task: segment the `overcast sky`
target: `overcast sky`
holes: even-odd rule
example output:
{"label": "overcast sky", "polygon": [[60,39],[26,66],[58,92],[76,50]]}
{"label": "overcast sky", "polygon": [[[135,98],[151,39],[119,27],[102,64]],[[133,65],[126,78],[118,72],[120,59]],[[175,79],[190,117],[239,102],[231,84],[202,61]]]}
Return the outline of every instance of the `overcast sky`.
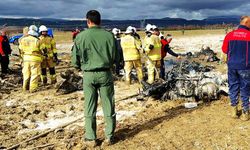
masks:
{"label": "overcast sky", "polygon": [[91,9],[96,9],[100,11],[102,15],[102,18],[109,19],[116,19],[120,20],[127,19],[141,19],[156,18],[173,17],[177,17],[189,19],[201,19],[205,18],[209,16],[234,15],[250,15],[250,0],[114,0],[48,0],[0,0],[0,17],[35,17],[58,18],[68,18],[72,19],[77,18],[84,18],[87,11]]}

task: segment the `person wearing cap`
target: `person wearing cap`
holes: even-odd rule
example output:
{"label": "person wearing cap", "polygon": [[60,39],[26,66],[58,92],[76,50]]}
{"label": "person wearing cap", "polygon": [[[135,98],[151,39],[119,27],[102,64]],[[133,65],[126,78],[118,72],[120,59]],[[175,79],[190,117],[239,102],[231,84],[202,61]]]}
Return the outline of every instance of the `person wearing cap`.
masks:
{"label": "person wearing cap", "polygon": [[6,31],[2,30],[1,32],[0,39],[0,58],[1,68],[2,74],[7,74],[9,69],[9,55],[10,55],[12,50],[11,49],[8,38],[6,34]]}
{"label": "person wearing cap", "polygon": [[51,84],[55,84],[56,82],[56,73],[55,68],[56,64],[58,61],[57,54],[56,43],[54,39],[48,35],[48,30],[46,26],[42,25],[39,27],[39,31],[40,35],[39,38],[41,41],[41,42],[45,47],[43,50],[43,51],[45,58],[42,63],[41,65],[42,69],[42,73],[41,78],[42,82],[44,85],[47,84],[47,69],[48,67],[50,76]]}
{"label": "person wearing cap", "polygon": [[34,25],[32,25],[29,27],[28,36],[22,38],[19,42],[19,48],[23,53],[23,67],[22,71],[23,75],[23,91],[27,91],[34,92],[37,90],[38,86],[38,82],[40,78],[41,72],[41,63],[43,59],[43,56],[42,49],[44,49],[44,47],[40,42],[39,38],[38,37],[38,28]]}
{"label": "person wearing cap", "polygon": [[118,75],[120,75],[120,70],[123,69],[124,65],[123,50],[122,52],[121,43],[121,30],[116,28],[114,28],[113,27],[112,32],[116,40],[116,45],[118,52],[120,56],[120,58],[119,56],[120,60],[116,62],[115,67],[115,71],[116,75],[120,76]]}
{"label": "person wearing cap", "polygon": [[143,78],[141,59],[140,57],[141,41],[137,38],[133,36],[134,32],[133,29],[134,31],[133,27],[130,26],[126,29],[125,36],[121,38],[121,47],[122,47],[125,64],[124,68],[125,70],[125,80],[127,84],[131,84],[131,77],[130,77],[132,69],[135,68],[137,72],[137,77],[140,84]]}
{"label": "person wearing cap", "polygon": [[160,68],[161,62],[160,64],[161,56],[161,47],[162,45],[159,36],[159,32],[158,28],[154,25],[148,24],[146,27],[146,36],[144,42],[144,50],[147,55],[148,56],[150,60],[147,60],[146,65],[147,65],[148,77],[148,83],[151,84],[154,82],[155,78],[155,68]]}

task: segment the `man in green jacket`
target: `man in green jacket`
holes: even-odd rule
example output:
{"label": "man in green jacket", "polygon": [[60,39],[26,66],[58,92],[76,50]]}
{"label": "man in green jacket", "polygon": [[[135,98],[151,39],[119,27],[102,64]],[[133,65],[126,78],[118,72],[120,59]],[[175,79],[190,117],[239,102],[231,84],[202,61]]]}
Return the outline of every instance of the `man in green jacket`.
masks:
{"label": "man in green jacket", "polygon": [[100,27],[101,21],[101,16],[99,12],[95,10],[90,10],[86,16],[87,21],[88,29],[79,33],[75,40],[75,41],[72,53],[72,63],[74,67],[83,69],[84,75],[83,83],[85,102],[84,100],[85,130],[85,144],[87,143],[91,146],[96,146],[96,112],[97,110],[98,92],[100,95],[105,122],[106,122],[105,133],[106,138],[103,144],[108,145],[112,144],[113,140],[114,132],[116,124],[115,103],[114,96],[114,84],[112,76],[111,69],[113,65],[119,58],[115,43],[115,39],[111,33],[105,30]]}

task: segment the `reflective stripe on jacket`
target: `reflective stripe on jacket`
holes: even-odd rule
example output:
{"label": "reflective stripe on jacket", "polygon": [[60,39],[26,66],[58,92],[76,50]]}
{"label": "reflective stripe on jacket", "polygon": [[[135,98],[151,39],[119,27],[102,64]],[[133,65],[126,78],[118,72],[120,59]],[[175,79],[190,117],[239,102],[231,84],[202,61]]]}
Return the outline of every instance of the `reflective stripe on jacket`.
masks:
{"label": "reflective stripe on jacket", "polygon": [[238,69],[243,70],[250,69],[250,32],[248,27],[240,25],[237,29],[227,34],[224,40],[222,48],[222,51],[227,54],[227,58],[228,68],[231,69]]}
{"label": "reflective stripe on jacket", "polygon": [[[161,60],[161,46],[162,46],[160,38],[156,35],[150,35],[152,36],[148,36],[146,37],[144,43],[145,41],[145,51],[151,60]],[[150,47],[151,44],[153,47],[152,51],[149,47]]]}
{"label": "reflective stripe on jacket", "polygon": [[41,44],[39,39],[33,36],[32,36],[28,35],[30,36],[24,37],[20,40],[19,47],[19,49],[21,49],[23,53],[23,61],[37,61],[42,62],[43,57],[42,54],[41,50],[44,48]]}
{"label": "reflective stripe on jacket", "polygon": [[121,38],[121,45],[123,53],[124,61],[135,60],[141,59],[140,58],[139,50],[141,46],[141,42],[137,39],[136,40],[133,36],[129,35],[127,35]]}
{"label": "reflective stripe on jacket", "polygon": [[55,40],[51,37],[49,36],[44,36],[42,35],[38,38],[40,39],[42,44],[44,44],[45,48],[47,51],[48,58],[49,57],[53,57],[53,54],[56,53],[57,53],[56,44]]}

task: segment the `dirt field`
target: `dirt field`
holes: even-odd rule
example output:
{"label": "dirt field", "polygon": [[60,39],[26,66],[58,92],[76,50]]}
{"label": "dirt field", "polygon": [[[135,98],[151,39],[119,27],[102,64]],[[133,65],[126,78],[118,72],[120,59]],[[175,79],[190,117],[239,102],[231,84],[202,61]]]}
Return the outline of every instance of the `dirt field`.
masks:
{"label": "dirt field", "polygon": [[[103,148],[114,150],[127,149],[132,150],[136,149],[141,150],[148,150],[152,149],[163,150],[190,150],[211,149],[220,150],[224,149],[241,150],[246,150],[250,149],[250,126],[249,121],[245,122],[239,120],[230,118],[230,109],[228,97],[223,97],[219,100],[205,103],[200,102],[197,108],[187,110],[184,106],[185,100],[165,101],[164,102],[150,98],[144,101],[138,101],[134,98],[130,98],[122,101],[121,99],[138,93],[139,84],[135,84],[128,86],[124,83],[116,80],[115,85],[116,110],[117,114],[116,143],[111,146]],[[49,85],[41,88],[38,93],[22,93],[21,87],[14,90],[8,95],[7,93],[0,95],[0,149],[8,148],[27,139],[45,132],[52,128],[54,128],[77,119],[79,120],[63,128],[59,128],[37,139],[22,144],[17,148],[22,150],[41,149],[69,150],[74,149],[84,149],[84,145],[80,144],[83,138],[84,132],[83,108],[84,96],[82,91],[80,91],[65,95],[59,95],[53,86]],[[187,52],[186,47],[189,50],[199,50],[201,45],[211,44],[209,46],[219,47],[221,42],[216,39],[223,39],[223,33],[209,34],[198,34],[195,32],[193,36],[176,36],[171,47],[179,47],[180,52]],[[57,68],[57,73],[65,71],[69,65],[69,58],[71,46],[70,38],[66,37],[66,43],[62,43],[62,39],[58,38],[59,42],[58,46],[59,52],[59,58],[63,60]],[[104,138],[104,124],[102,112],[98,107],[97,119],[98,127],[98,147],[95,149],[102,149],[100,145]],[[225,65],[219,65],[216,63],[210,63],[221,71],[225,72]],[[60,33],[54,37],[59,37],[65,34],[69,36],[69,33]],[[192,42],[186,43],[188,41]]]}

